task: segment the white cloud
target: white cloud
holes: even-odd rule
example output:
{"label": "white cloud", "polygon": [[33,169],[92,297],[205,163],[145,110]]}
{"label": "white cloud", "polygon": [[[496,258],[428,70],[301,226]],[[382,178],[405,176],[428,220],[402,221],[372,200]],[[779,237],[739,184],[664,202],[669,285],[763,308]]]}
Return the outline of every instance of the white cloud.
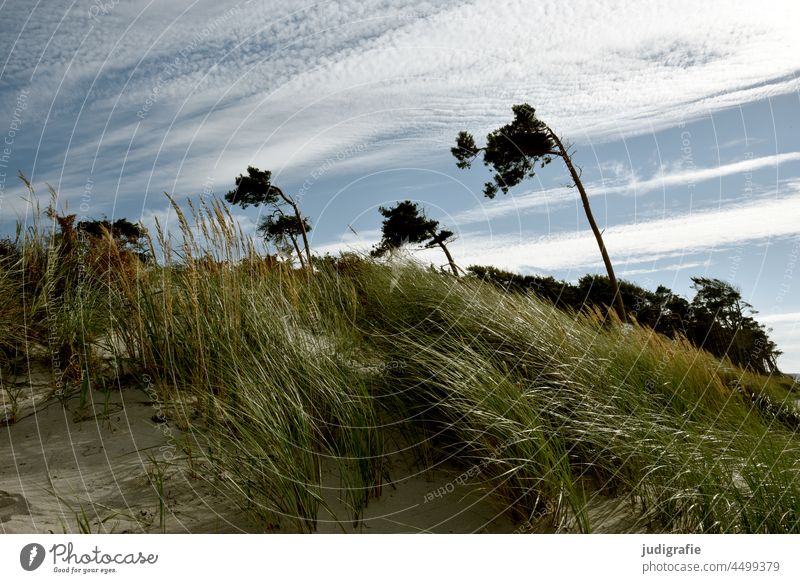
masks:
{"label": "white cloud", "polygon": [[315,253],[322,255],[329,254],[336,255],[341,252],[369,253],[373,246],[379,242],[381,235],[380,230],[359,230],[356,235],[348,230],[342,234],[338,240],[316,245],[311,241]]}
{"label": "white cloud", "polygon": [[[629,179],[623,183],[605,181],[586,185],[586,189],[591,198],[619,194],[638,195],[675,186],[695,184],[731,175],[749,173],[763,169],[773,167],[777,170],[781,164],[800,161],[800,151],[743,160],[708,168],[685,170],[662,171],[650,179],[638,180],[632,173]],[[460,224],[468,224],[528,212],[535,209],[549,209],[567,204],[575,204],[578,195],[575,189],[564,187],[539,190],[483,202],[474,207],[456,214],[453,218]],[[742,188],[746,187],[743,181]]]}
{"label": "white cloud", "polygon": [[763,323],[768,324],[778,323],[783,324],[789,323],[797,325],[800,325],[800,312],[788,312],[784,313],[762,314],[758,316],[758,320]]}
{"label": "white cloud", "polygon": [[[380,0],[329,2],[299,7],[275,0],[256,0],[223,6],[211,0],[113,3],[108,13],[89,18],[94,1],[84,0],[74,5],[57,1],[37,10],[23,30],[30,8],[26,3],[4,4],[0,11],[7,62],[2,78],[25,85],[35,69],[36,110],[42,119],[59,93],[51,119],[81,115],[79,132],[71,147],[94,142],[112,108],[116,108],[109,130],[136,121],[133,115],[158,88],[157,97],[137,147],[149,153],[163,144],[161,157],[171,161],[185,154],[187,133],[198,143],[219,145],[218,136],[233,137],[225,157],[248,158],[255,152],[274,169],[311,167],[347,143],[385,144],[398,135],[417,140],[417,149],[401,142],[381,158],[406,161],[448,147],[456,130],[468,127],[479,133],[508,118],[511,103],[529,100],[556,129],[578,141],[601,140],[647,132],[716,110],[797,88],[796,72],[800,41],[795,28],[800,6],[789,0],[758,10],[735,0],[710,4],[680,0],[621,4],[607,0],[575,3],[568,9],[558,0],[533,3],[522,0],[423,3]],[[196,156],[186,160],[187,183],[202,164]],[[221,111],[197,125],[212,109]]]}
{"label": "white cloud", "polygon": [[689,170],[681,172],[662,172],[656,177],[650,180],[633,184],[635,191],[645,192],[672,186],[694,184],[721,177],[742,173],[751,173],[766,168],[773,167],[777,169],[781,164],[800,161],[800,152],[789,152],[775,155],[747,159],[714,167]]}
{"label": "white cloud", "polygon": [[800,312],[779,314],[775,313],[768,315],[757,314],[754,319],[771,329],[769,336],[777,345],[779,349],[783,351],[783,355],[778,359],[778,366],[782,371],[790,373],[800,373]]}
{"label": "white cloud", "polygon": [[[730,206],[718,210],[698,212],[654,220],[611,227],[604,232],[604,241],[615,264],[621,266],[628,264],[689,255],[705,250],[768,239],[800,234],[800,191],[795,191],[791,196]],[[453,252],[462,264],[488,264],[517,271],[534,269],[548,271],[601,266],[601,259],[594,236],[588,230],[535,238],[522,233],[515,235],[504,234],[495,236],[489,235],[463,237],[454,243]]]}
{"label": "white cloud", "polygon": [[653,265],[651,260],[651,267],[646,267],[630,269],[626,269],[616,274],[620,277],[631,277],[635,275],[639,275],[655,273],[675,272],[687,269],[695,269],[699,267],[706,268],[710,266],[710,260],[704,261],[690,261],[678,263],[675,263],[663,266],[657,266]]}

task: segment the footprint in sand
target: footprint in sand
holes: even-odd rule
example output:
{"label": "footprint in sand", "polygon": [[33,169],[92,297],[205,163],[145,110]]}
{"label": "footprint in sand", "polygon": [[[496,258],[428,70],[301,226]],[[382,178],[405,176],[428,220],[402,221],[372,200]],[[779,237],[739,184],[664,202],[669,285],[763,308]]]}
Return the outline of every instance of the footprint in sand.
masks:
{"label": "footprint in sand", "polygon": [[13,494],[0,490],[0,524],[8,521],[15,515],[29,514],[28,503],[22,495],[18,494]]}

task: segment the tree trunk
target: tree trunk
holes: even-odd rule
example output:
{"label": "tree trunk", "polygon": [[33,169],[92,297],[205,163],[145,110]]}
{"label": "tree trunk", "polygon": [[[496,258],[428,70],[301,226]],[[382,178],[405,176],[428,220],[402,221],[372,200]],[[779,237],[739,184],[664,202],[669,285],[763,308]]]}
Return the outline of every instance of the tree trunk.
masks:
{"label": "tree trunk", "polygon": [[455,263],[453,258],[444,242],[438,242],[439,245],[445,254],[450,267],[452,272],[453,272],[454,276],[458,277],[459,275],[458,269]]}
{"label": "tree trunk", "polygon": [[281,190],[273,186],[273,188],[276,188],[278,193],[283,200],[292,207],[294,214],[298,221],[306,253],[307,265],[311,270],[312,266],[312,262],[310,246],[307,235],[303,219],[298,206],[293,199],[288,196]]}
{"label": "tree trunk", "polygon": [[307,265],[309,269],[312,269],[312,261],[310,245],[308,239],[307,233],[305,227],[303,218],[301,214],[297,205],[293,202],[290,202],[292,207],[298,220],[305,249],[306,255]]}
{"label": "tree trunk", "polygon": [[546,128],[559,150],[559,154],[563,159],[580,194],[585,213],[591,228],[599,246],[603,261],[605,265],[614,298],[615,307],[618,315],[623,322],[627,322],[627,318],[623,301],[619,289],[610,258],[608,254],[600,231],[596,223],[591,210],[587,194],[583,186],[579,176],[564,146],[556,134],[548,127]]}
{"label": "tree trunk", "polygon": [[305,269],[305,262],[301,251],[298,244],[297,239],[292,235],[288,235],[296,252],[300,263],[301,269]]}

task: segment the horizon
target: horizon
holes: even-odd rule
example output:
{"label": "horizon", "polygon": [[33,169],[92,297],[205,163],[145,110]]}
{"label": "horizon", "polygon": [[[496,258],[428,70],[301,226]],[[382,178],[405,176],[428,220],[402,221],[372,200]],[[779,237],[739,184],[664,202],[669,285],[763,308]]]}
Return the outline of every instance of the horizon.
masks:
{"label": "horizon", "polygon": [[[20,2],[0,7],[0,42],[8,56],[0,70],[3,148],[0,153],[0,233],[10,232],[16,220],[29,221],[31,210],[15,172],[22,170],[41,194],[47,181],[59,192],[59,207],[86,217],[175,223],[163,190],[182,203],[203,194],[223,195],[249,164],[273,171],[274,182],[297,199],[314,224],[310,242],[315,253],[370,249],[380,238],[378,206],[410,198],[458,236],[451,250],[459,265],[488,264],[524,274],[543,274],[573,282],[584,273],[604,273],[601,258],[560,159],[496,200],[483,199],[482,184],[491,177],[481,163],[460,171],[449,151],[459,130],[470,130],[481,144],[487,132],[511,120],[511,105],[526,102],[570,144],[619,277],[653,290],[660,283],[691,299],[690,276],[718,277],[738,287],[781,350],[780,370],[800,374],[800,295],[794,281],[800,257],[800,88],[796,58],[800,44],[793,26],[800,7],[788,1],[754,13],[745,1],[700,7],[687,2],[643,3],[626,8],[610,2],[583,3],[567,12],[555,1],[528,8],[523,2],[445,2],[432,7],[418,2],[325,2],[306,6],[251,0],[224,7],[206,0],[158,5],[95,0],[30,7]],[[232,210],[247,232],[254,233],[260,209]],[[416,253],[422,260],[442,265],[436,250]],[[540,23],[532,33],[526,22]]]}

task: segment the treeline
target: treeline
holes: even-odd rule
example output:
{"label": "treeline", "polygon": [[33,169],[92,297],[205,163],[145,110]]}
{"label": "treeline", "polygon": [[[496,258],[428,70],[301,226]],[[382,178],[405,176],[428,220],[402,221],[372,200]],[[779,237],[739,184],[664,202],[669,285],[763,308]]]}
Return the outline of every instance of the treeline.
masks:
{"label": "treeline", "polygon": [[[695,345],[720,358],[727,356],[735,365],[762,374],[779,373],[776,362],[781,352],[768,336],[768,330],[752,317],[756,313],[752,306],[742,299],[740,292],[727,282],[712,278],[692,277],[695,296],[689,301],[661,284],[653,292],[626,281],[619,281],[619,291],[628,310],[628,315],[657,332],[671,337],[684,336]],[[607,277],[595,275],[585,275],[574,284],[548,276],[521,275],[489,266],[470,266],[468,272],[510,292],[535,294],[560,308],[577,312],[595,309],[605,310],[614,303],[614,293]]]}

